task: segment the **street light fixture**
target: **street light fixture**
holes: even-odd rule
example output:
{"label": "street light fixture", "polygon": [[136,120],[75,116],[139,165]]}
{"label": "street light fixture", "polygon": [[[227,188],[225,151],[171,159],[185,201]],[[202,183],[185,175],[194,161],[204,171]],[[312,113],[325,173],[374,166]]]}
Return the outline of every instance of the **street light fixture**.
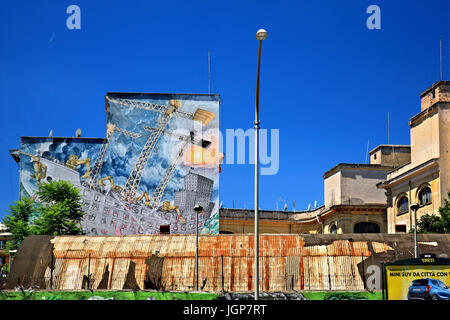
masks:
{"label": "street light fixture", "polygon": [[267,37],[267,31],[264,29],[259,29],[256,34],[257,41],[258,40],[265,40]]}
{"label": "street light fixture", "polygon": [[198,231],[198,214],[203,211],[203,207],[197,204],[194,206],[194,210],[196,213],[196,246],[195,265],[195,290],[198,291],[198,240],[199,236]]}
{"label": "street light fixture", "polygon": [[255,137],[255,205],[254,209],[255,215],[255,232],[254,230],[255,238],[255,255],[254,274],[255,296],[255,300],[259,300],[259,211],[258,213],[259,207],[259,130],[260,126],[259,115],[259,90],[260,68],[260,64],[262,41],[267,38],[267,31],[263,29],[259,29],[256,34],[256,39],[259,40],[259,44],[257,66],[256,98],[255,101],[255,122],[254,120]]}
{"label": "street light fixture", "polygon": [[415,211],[414,212],[414,257],[416,258],[418,257],[417,250],[417,211],[419,207],[420,206],[416,203],[414,203],[410,205],[411,210]]}

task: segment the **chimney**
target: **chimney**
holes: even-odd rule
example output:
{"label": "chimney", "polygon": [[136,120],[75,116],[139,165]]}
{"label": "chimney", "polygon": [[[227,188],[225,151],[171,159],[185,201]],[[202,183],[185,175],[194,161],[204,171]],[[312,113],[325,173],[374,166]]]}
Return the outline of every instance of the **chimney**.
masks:
{"label": "chimney", "polygon": [[450,103],[450,81],[439,81],[434,84],[420,95],[421,99],[421,111],[425,110],[437,103],[441,102],[445,102]]}

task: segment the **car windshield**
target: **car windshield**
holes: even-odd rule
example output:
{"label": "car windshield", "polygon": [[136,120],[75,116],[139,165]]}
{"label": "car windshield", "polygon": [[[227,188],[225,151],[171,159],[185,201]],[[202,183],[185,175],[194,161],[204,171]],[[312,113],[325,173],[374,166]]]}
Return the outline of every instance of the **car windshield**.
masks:
{"label": "car windshield", "polygon": [[412,286],[424,286],[428,284],[428,280],[424,279],[419,279],[421,280],[414,280],[412,284]]}

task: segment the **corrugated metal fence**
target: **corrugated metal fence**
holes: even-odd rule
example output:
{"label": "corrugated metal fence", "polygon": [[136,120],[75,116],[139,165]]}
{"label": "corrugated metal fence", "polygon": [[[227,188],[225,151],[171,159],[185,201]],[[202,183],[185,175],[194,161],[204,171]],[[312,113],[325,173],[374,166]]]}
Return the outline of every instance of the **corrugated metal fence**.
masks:
{"label": "corrugated metal fence", "polygon": [[[141,235],[137,236],[59,236],[49,240],[53,245],[53,255],[50,261],[41,266],[46,288],[63,290],[86,289],[137,289],[193,290],[195,286],[195,235]],[[260,291],[320,290],[365,290],[364,263],[378,263],[369,260],[379,253],[392,256],[392,261],[400,255],[385,241],[374,241],[370,239],[343,239],[337,236],[333,237],[312,238],[299,235],[261,235],[260,240]],[[202,235],[199,239],[199,289],[206,291],[253,292],[254,235],[220,235],[216,236]]]}

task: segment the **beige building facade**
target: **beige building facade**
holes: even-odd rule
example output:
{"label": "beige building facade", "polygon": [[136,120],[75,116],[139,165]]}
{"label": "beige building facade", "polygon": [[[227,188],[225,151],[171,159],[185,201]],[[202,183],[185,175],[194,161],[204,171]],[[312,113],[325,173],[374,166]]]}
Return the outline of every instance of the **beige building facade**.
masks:
{"label": "beige building facade", "polygon": [[411,204],[418,203],[417,219],[426,214],[438,214],[438,210],[444,203],[450,189],[450,156],[449,152],[450,132],[450,81],[439,81],[421,94],[421,111],[410,119],[409,123],[411,135],[411,161],[388,173],[387,180],[377,185],[386,191],[387,201],[388,233],[409,232],[414,226],[414,213],[411,209]]}
{"label": "beige building facade", "polygon": [[11,260],[11,256],[9,251],[8,253],[6,249],[6,245],[7,241],[9,241],[13,239],[13,234],[9,232],[8,232],[7,228],[4,224],[0,223],[0,270],[3,270],[2,269],[5,265],[8,266],[8,271],[9,269],[10,262]]}
{"label": "beige building facade", "polygon": [[[357,233],[387,233],[386,206],[386,198],[383,191],[375,186],[386,179],[387,173],[393,167],[376,164],[339,164],[324,174],[324,205],[313,210],[296,212],[290,211],[273,211],[259,210],[259,229],[261,233],[272,234],[334,234]],[[241,209],[220,209],[220,220],[219,227],[220,233],[237,234],[254,233],[254,211]]]}
{"label": "beige building facade", "polygon": [[[450,156],[449,152],[450,134],[450,81],[439,81],[420,95],[421,99],[421,111],[410,119],[409,124],[411,132],[411,145],[380,145],[369,152],[370,164],[355,164],[341,163],[324,173],[324,205],[311,211],[294,212],[282,211],[260,211],[260,233],[309,234],[317,233],[332,234],[359,233],[404,233],[409,231],[414,224],[414,215],[410,208],[411,203],[418,203],[417,219],[426,214],[436,214],[450,191]],[[219,228],[221,233],[254,233],[254,221],[253,210],[233,209],[220,209],[220,219]]]}

